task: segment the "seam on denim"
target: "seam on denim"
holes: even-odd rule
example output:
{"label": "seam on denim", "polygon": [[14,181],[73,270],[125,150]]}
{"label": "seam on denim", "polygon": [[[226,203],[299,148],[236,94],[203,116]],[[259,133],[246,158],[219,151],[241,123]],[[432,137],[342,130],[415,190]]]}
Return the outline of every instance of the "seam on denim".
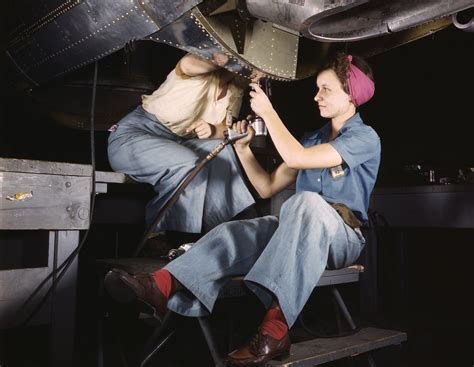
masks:
{"label": "seam on denim", "polygon": [[[244,281],[250,281],[255,283],[267,289],[271,292],[276,296],[281,309],[285,317],[285,319],[289,327],[291,327],[296,319],[296,317],[292,315],[289,311],[291,308],[287,301],[286,301],[284,297],[278,297],[278,294],[281,293],[281,289],[269,278],[264,274],[260,273],[256,273],[261,279],[257,280],[249,278],[249,279],[244,278]],[[262,279],[266,282],[269,282],[268,286],[260,283]],[[291,316],[290,322],[288,319],[288,316]],[[256,294],[251,288],[252,292]]]}
{"label": "seam on denim", "polygon": [[[197,291],[198,295],[195,294],[194,289],[193,291],[186,287],[185,287],[188,291],[192,293],[194,297],[196,297],[206,308],[209,312],[211,312],[213,307],[209,307],[212,302],[211,301],[211,297],[209,297],[201,291],[198,286]],[[170,270],[166,269],[180,282],[185,283],[187,278],[182,278],[176,275],[173,271],[174,270]],[[195,282],[188,287],[193,287],[196,282]]]}
{"label": "seam on denim", "polygon": [[[213,306],[218,296],[211,302],[211,297],[209,297],[204,293],[201,290],[199,286],[200,279],[189,279],[190,281],[189,288],[196,288],[196,292],[200,295],[196,295],[192,290],[188,289],[199,301],[205,305],[208,310],[212,310],[213,307],[210,309],[206,303],[202,301],[202,299],[206,299],[208,301],[207,303],[212,303],[212,307]],[[184,273],[189,273],[189,269],[186,268],[179,265],[170,265],[175,268],[175,269]],[[185,278],[180,278],[175,275],[172,269],[171,270],[167,269],[176,279],[184,284],[185,282],[180,281]],[[249,256],[234,264],[234,266],[243,262],[251,258],[253,256]],[[230,266],[223,269],[222,273],[223,273],[230,268]]]}

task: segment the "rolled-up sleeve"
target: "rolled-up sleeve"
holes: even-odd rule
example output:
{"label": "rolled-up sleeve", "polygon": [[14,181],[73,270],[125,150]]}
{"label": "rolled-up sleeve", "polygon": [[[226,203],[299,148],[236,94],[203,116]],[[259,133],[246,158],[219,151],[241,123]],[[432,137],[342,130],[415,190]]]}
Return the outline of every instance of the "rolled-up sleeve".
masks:
{"label": "rolled-up sleeve", "polygon": [[380,153],[380,139],[374,130],[368,126],[365,126],[354,129],[349,129],[335,139],[329,142],[341,156],[344,162],[351,168],[353,168],[363,163],[368,161]]}

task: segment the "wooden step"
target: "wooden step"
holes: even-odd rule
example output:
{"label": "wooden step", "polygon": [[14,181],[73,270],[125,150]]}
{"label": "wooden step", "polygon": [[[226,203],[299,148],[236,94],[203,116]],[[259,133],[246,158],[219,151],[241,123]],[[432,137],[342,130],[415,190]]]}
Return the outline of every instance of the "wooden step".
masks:
{"label": "wooden step", "polygon": [[[98,268],[104,273],[113,268],[120,268],[132,274],[139,272],[145,272],[150,273],[159,270],[167,264],[167,261],[163,260],[148,258],[124,258],[120,259],[100,259],[96,261]],[[341,284],[354,282],[358,282],[360,274],[364,271],[364,266],[356,264],[351,266],[335,270],[325,270],[322,275],[317,285],[317,287]],[[237,276],[232,278],[230,282],[223,288],[220,294],[220,298],[230,298],[243,296],[247,294],[246,288],[241,286],[244,276]]]}
{"label": "wooden step", "polygon": [[[120,268],[132,274],[139,272],[152,272],[162,268],[167,264],[167,261],[159,259],[145,258],[123,258],[121,259],[101,259],[97,260],[97,265],[105,269],[116,267]],[[334,285],[360,281],[359,280],[359,276],[364,270],[364,266],[356,264],[351,266],[335,270],[325,270],[322,275],[317,285],[320,286]],[[239,284],[244,277],[242,276],[237,276],[232,278],[235,284]]]}
{"label": "wooden step", "polygon": [[356,264],[351,266],[335,270],[325,270],[322,275],[317,285],[318,287],[332,285],[342,284],[354,282],[358,282],[359,280],[360,273],[364,272],[364,268],[362,265]]}
{"label": "wooden step", "polygon": [[297,366],[301,367],[308,366],[314,366],[363,353],[392,345],[397,345],[407,340],[407,334],[404,332],[368,327],[361,330],[353,335],[336,338],[318,338],[303,342],[292,344],[290,356],[282,361],[271,360],[266,366]]}

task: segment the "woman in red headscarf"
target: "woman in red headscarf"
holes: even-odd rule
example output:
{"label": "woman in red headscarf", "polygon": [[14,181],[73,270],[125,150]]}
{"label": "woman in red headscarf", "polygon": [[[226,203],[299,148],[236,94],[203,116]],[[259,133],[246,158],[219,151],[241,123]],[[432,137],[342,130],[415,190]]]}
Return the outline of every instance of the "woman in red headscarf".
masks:
{"label": "woman in red headscarf", "polygon": [[[187,316],[200,316],[211,312],[221,288],[232,275],[245,274],[244,282],[267,308],[267,313],[256,334],[249,342],[229,354],[228,359],[233,365],[250,366],[265,364],[269,359],[287,354],[291,345],[288,332],[326,268],[336,269],[354,264],[365,244],[360,228],[367,219],[369,197],[374,186],[380,162],[380,140],[376,132],[362,121],[356,108],[369,100],[374,95],[374,81],[368,65],[359,58],[340,54],[318,73],[316,80],[318,91],[315,98],[322,116],[330,120],[322,128],[307,134],[299,141],[288,131],[262,89],[257,84],[252,84],[251,107],[265,122],[275,145],[284,162],[270,175],[258,163],[248,145],[255,134],[251,128],[249,135],[235,143],[235,150],[251,182],[262,198],[269,198],[296,181],[296,193],[283,204],[279,217],[273,216],[223,223],[205,235],[187,252],[156,273],[132,276],[120,270],[114,270],[106,277],[106,287],[114,298],[133,293],[140,299],[153,305],[162,314],[167,308]],[[247,128],[246,121],[240,121],[235,128],[241,132]],[[184,287],[190,292],[176,292]]]}

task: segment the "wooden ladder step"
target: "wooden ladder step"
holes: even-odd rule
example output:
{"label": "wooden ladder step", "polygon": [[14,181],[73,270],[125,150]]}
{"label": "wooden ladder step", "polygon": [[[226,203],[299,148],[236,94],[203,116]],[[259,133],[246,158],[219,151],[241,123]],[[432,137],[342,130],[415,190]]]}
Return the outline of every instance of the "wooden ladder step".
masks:
{"label": "wooden ladder step", "polygon": [[351,266],[335,270],[325,270],[322,275],[317,285],[318,287],[332,285],[342,284],[354,282],[358,282],[360,274],[364,271],[364,266],[356,264]]}
{"label": "wooden ladder step", "polygon": [[[96,261],[97,267],[104,272],[114,268],[120,268],[132,274],[143,272],[151,273],[160,269],[166,265],[168,261],[149,258],[122,258],[120,259],[100,259]],[[317,287],[355,282],[359,282],[360,273],[364,272],[364,267],[358,264],[335,270],[325,270],[322,275],[317,285]],[[247,294],[246,288],[241,286],[244,276],[235,276],[231,280],[221,291],[220,298],[230,298],[243,296]]]}
{"label": "wooden ladder step", "polygon": [[293,344],[292,343],[290,356],[282,361],[271,360],[266,366],[296,366],[301,367],[310,366],[314,366],[352,356],[392,345],[397,345],[407,340],[407,333],[398,331],[368,327],[361,330],[353,335],[336,338],[319,338]]}

